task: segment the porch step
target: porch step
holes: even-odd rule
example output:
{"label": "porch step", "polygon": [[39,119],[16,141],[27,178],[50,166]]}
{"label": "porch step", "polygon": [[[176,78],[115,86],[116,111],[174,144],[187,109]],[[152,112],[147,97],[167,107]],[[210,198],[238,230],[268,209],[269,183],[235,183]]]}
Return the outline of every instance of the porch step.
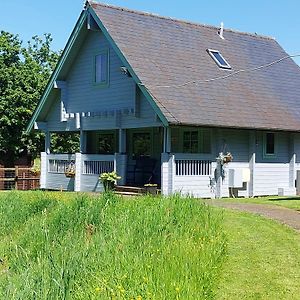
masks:
{"label": "porch step", "polygon": [[115,194],[125,196],[140,196],[143,194],[139,193],[131,192],[127,192],[121,191],[123,192],[115,191]]}
{"label": "porch step", "polygon": [[116,185],[115,190],[117,194],[132,195],[141,195],[145,193],[145,189],[140,187],[124,186],[117,186]]}

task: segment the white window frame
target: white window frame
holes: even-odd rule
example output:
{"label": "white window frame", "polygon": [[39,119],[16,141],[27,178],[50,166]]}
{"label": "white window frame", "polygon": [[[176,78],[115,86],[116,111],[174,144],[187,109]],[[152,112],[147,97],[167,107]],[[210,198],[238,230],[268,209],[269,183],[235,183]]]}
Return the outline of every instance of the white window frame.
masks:
{"label": "white window frame", "polygon": [[[109,61],[110,63],[109,56],[109,50],[107,49],[103,49],[102,51],[95,53],[94,58],[94,65],[93,78],[94,86],[105,87],[109,85]],[[97,71],[98,67],[97,62],[97,57],[100,56],[104,56],[104,54],[106,58],[105,79],[101,81],[97,81]],[[104,67],[101,64],[100,68]]]}
{"label": "white window frame", "polygon": [[[207,49],[208,54],[211,56],[214,61],[220,68],[225,69],[231,69],[231,66],[230,65],[220,52],[220,51],[212,49]],[[218,53],[222,59],[223,59],[226,64],[227,65],[220,64],[220,63],[216,57],[215,57],[213,53]]]}
{"label": "white window frame", "polygon": [[[266,158],[275,158],[277,153],[277,147],[276,138],[276,134],[277,133],[268,131],[263,133],[263,157]],[[273,134],[274,140],[274,146],[273,144],[274,149],[274,153],[267,153],[267,135],[269,134]]]}

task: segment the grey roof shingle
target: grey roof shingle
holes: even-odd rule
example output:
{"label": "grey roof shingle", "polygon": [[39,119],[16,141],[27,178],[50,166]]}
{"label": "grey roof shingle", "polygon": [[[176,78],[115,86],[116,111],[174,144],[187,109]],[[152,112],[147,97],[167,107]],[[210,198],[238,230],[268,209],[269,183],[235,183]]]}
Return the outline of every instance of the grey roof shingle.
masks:
{"label": "grey roof shingle", "polygon": [[[218,36],[216,27],[191,23],[158,16],[100,4],[93,3],[91,6],[131,66],[138,77],[148,90],[167,119],[170,124],[248,128],[300,131],[300,68],[290,57],[269,67],[250,72],[242,72],[224,79],[207,82],[205,80],[230,74],[241,69],[249,69],[270,63],[288,55],[273,38],[271,38],[224,29],[224,41]],[[232,70],[224,70],[219,68],[207,53],[208,48],[219,50],[232,67]],[[200,81],[192,84],[181,85],[191,81]]]}

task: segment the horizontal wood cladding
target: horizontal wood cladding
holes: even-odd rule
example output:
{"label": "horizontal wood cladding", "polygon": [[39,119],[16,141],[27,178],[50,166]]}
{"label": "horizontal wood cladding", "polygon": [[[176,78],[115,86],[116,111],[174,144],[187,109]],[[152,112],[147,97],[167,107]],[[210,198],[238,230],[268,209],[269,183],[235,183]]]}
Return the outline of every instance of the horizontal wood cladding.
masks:
{"label": "horizontal wood cladding", "polygon": [[[90,31],[85,40],[74,63],[65,79],[68,98],[66,102],[66,110],[67,114],[71,115],[84,112],[96,116],[90,117],[82,117],[82,129],[87,130],[112,129],[117,128],[134,128],[141,127],[160,126],[161,122],[157,118],[155,113],[149,102],[141,92],[137,90],[138,88],[132,78],[125,75],[120,68],[123,66],[121,61],[101,32],[94,32]],[[49,131],[71,131],[76,130],[75,122],[73,118],[69,118],[66,122],[62,123],[60,117],[60,99],[58,98],[53,105],[47,117]],[[95,56],[102,51],[107,51],[109,56],[109,75],[108,84],[104,86],[96,85],[94,81],[94,66]]]}

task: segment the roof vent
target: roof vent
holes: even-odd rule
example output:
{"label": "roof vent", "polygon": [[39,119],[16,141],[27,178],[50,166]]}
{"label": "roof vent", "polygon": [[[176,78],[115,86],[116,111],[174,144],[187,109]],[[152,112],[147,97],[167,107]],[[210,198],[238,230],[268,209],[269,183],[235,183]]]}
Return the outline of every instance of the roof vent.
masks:
{"label": "roof vent", "polygon": [[224,29],[224,24],[225,23],[221,22],[220,29],[218,30],[218,34],[222,40],[223,39],[224,39],[223,33]]}

